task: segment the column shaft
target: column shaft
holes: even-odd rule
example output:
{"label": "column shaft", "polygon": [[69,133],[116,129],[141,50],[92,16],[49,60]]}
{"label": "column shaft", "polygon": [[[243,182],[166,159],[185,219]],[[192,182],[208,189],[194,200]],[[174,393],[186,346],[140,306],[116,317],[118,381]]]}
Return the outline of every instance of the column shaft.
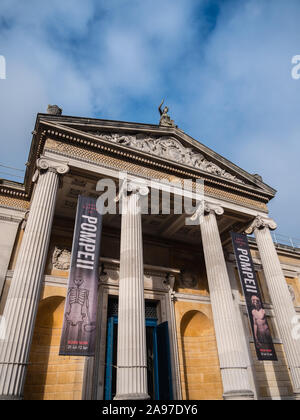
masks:
{"label": "column shaft", "polygon": [[0,242],[0,298],[5,284],[5,280],[10,259],[20,223],[22,221],[23,211],[21,214],[17,214],[17,211],[8,209],[0,209],[0,229],[1,233]]}
{"label": "column shaft", "polygon": [[232,294],[221,242],[216,217],[214,211],[210,211],[209,214],[205,215],[200,225],[209,287],[210,297],[212,307],[218,350],[225,399],[253,399],[254,397],[250,384],[247,369],[247,365],[239,336],[239,330],[236,317]]}
{"label": "column shaft", "polygon": [[48,168],[43,159],[43,169],[48,170],[40,174],[32,202],[28,219],[12,280],[3,316],[5,320],[6,328],[5,340],[0,343],[0,399],[21,399],[22,395],[28,361],[36,314],[38,306],[41,287],[52,224],[59,179],[56,171]]}
{"label": "column shaft", "polygon": [[146,336],[145,317],[143,251],[141,214],[139,207],[139,193],[135,191],[123,198],[123,209],[121,231],[120,279],[119,286],[118,338],[117,363],[117,394],[115,398],[119,400],[134,399],[148,399],[147,382]]}
{"label": "column shaft", "polygon": [[254,231],[264,271],[265,276],[269,291],[280,335],[284,346],[295,394],[300,398],[300,341],[293,338],[292,331],[294,325],[292,323],[293,319],[296,315],[295,309],[291,297],[285,278],[283,274],[278,256],[269,230],[268,225],[260,229],[256,227]]}

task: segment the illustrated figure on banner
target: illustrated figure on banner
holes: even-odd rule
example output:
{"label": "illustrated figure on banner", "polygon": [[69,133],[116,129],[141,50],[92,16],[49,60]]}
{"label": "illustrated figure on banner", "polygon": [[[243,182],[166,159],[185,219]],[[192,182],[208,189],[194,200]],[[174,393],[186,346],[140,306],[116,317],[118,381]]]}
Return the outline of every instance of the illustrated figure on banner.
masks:
{"label": "illustrated figure on banner", "polygon": [[262,348],[268,347],[272,341],[271,334],[268,325],[265,311],[262,306],[260,299],[254,294],[251,298],[251,302],[254,308],[252,311],[252,314],[254,326],[254,333],[257,347]]}
{"label": "illustrated figure on banner", "polygon": [[84,279],[80,276],[76,276],[74,280],[75,287],[70,288],[68,294],[68,303],[69,307],[65,315],[66,323],[67,321],[66,333],[66,337],[69,337],[67,345],[71,342],[72,343],[78,345],[84,344],[83,335],[85,333],[90,333],[95,329],[95,325],[90,322],[89,307],[89,291],[86,289],[80,287],[84,284]]}

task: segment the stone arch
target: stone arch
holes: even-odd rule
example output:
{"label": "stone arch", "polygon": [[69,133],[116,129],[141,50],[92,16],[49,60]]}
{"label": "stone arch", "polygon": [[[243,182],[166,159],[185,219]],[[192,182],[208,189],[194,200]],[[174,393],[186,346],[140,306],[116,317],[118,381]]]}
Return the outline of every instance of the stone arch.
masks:
{"label": "stone arch", "polygon": [[65,297],[61,296],[51,296],[40,300],[31,348],[29,364],[27,374],[24,391],[24,399],[38,400],[53,399],[81,399],[82,384],[83,376],[83,358],[67,356],[59,356],[59,351],[60,339],[64,313]]}
{"label": "stone arch", "polygon": [[211,400],[222,399],[223,390],[218,357],[214,328],[213,324],[209,317],[203,312],[198,310],[190,310],[181,317],[180,330],[182,345],[182,356],[183,364],[182,375],[186,398],[189,400]]}

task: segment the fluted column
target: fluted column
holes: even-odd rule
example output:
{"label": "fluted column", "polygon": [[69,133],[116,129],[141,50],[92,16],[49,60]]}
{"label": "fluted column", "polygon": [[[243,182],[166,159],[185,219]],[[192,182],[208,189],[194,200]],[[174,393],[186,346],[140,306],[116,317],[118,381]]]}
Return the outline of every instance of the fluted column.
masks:
{"label": "fluted column", "polygon": [[286,280],[282,271],[279,259],[271,235],[270,230],[276,229],[277,225],[272,219],[264,218],[258,216],[247,230],[248,234],[254,232],[260,256],[274,311],[279,331],[283,344],[291,376],[295,397],[300,400],[300,340],[295,338],[292,333],[293,326],[293,319],[296,315],[295,309],[291,297]]}
{"label": "fluted column", "polygon": [[121,191],[122,207],[121,241],[120,262],[119,300],[118,319],[118,339],[117,362],[117,385],[116,400],[142,400],[149,399],[147,387],[146,331],[145,322],[144,283],[143,256],[142,229],[141,217],[140,197],[149,193],[148,189],[149,188],[125,182]]}
{"label": "fluted column", "polygon": [[224,393],[223,394],[224,399],[254,399],[254,395],[251,389],[247,368],[246,359],[239,335],[239,329],[237,321],[231,288],[216,218],[216,215],[221,215],[225,212],[222,207],[203,202],[199,208],[201,212],[197,214],[200,219],[200,226],[206,267],[215,331]]}
{"label": "fluted column", "polygon": [[2,207],[0,210],[0,230],[1,234],[0,239],[0,298],[2,293],[4,285],[11,256],[13,248],[16,238],[19,226],[24,216],[24,212],[15,210],[9,209]]}
{"label": "fluted column", "polygon": [[41,287],[53,218],[59,179],[59,174],[64,174],[68,172],[69,167],[65,164],[42,158],[37,161],[37,171],[34,178],[37,183],[34,193],[26,226],[11,284],[3,316],[5,320],[6,328],[5,340],[0,342],[0,399],[21,399],[22,395],[29,356],[35,318],[38,306]]}

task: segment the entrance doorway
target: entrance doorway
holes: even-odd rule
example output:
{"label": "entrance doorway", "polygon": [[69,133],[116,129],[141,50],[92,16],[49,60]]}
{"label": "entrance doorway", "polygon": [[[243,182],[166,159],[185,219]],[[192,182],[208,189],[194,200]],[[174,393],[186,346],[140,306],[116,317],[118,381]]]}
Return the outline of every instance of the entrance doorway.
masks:
{"label": "entrance doorway", "polygon": [[[158,325],[156,303],[152,301],[145,302],[146,324],[147,372],[148,388],[148,394],[151,400],[172,400],[173,396],[172,389],[171,366],[170,361],[170,349],[168,333],[168,323],[166,322]],[[118,320],[117,311],[118,303],[116,299],[109,299],[108,310],[107,336],[106,347],[105,391],[104,392],[104,400],[111,400],[116,396],[117,348],[117,342]]]}

